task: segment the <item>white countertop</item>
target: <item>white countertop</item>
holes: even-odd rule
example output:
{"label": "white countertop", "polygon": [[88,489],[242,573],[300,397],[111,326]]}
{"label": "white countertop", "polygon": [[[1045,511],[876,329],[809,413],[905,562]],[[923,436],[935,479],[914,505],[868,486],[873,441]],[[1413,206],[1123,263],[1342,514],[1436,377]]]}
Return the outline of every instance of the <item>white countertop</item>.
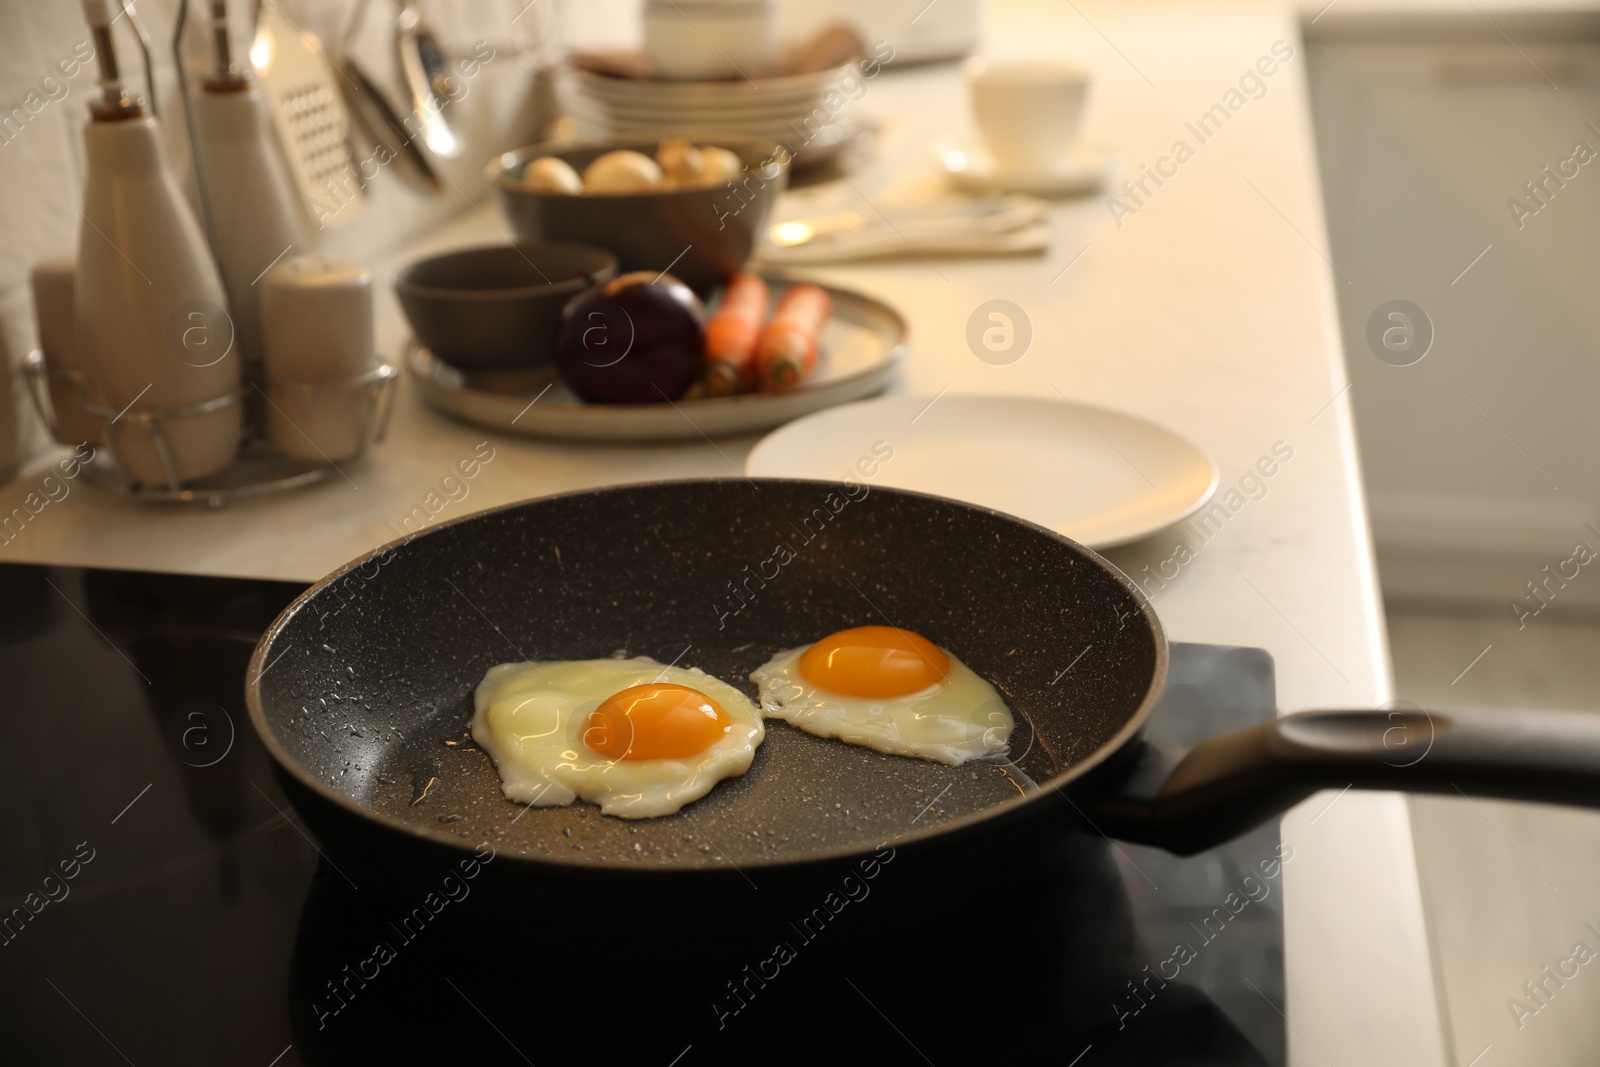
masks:
{"label": "white countertop", "polygon": [[[1357,463],[1330,270],[1296,12],[1287,6],[1214,3],[1168,7],[996,3],[985,31],[991,54],[1065,50],[1096,71],[1086,136],[1128,158],[1133,175],[1185,138],[1196,153],[1118,228],[1102,196],[1055,207],[1050,255],[1009,260],[908,260],[821,272],[897,305],[913,325],[912,348],[900,388],[918,394],[987,392],[1070,397],[1150,417],[1201,443],[1219,463],[1224,491],[1281,441],[1294,451],[1258,499],[1247,503],[1154,600],[1174,639],[1265,647],[1275,657],[1283,710],[1376,704],[1391,696],[1386,644]],[[0,550],[0,560],[311,580],[396,535],[386,522],[408,512],[479,442],[490,438],[497,456],[440,519],[515,500],[595,485],[671,477],[734,475],[755,438],[654,447],[571,446],[496,436],[430,412],[404,382],[388,437],[368,462],[309,490],[209,511],[138,506],[77,483]],[[1314,797],[1285,820],[1284,837],[1296,850],[1286,870],[1292,1063],[1428,1065],[1447,1063],[1412,851],[1409,806],[1398,795],[1353,793]],[[793,195],[785,214],[923,193],[935,182],[931,149],[935,136],[968,128],[963,86],[950,66],[880,76],[858,106],[885,121],[879,155],[865,174]],[[1033,347],[1019,363],[996,367],[974,358],[963,337],[974,307],[996,296],[1021,304],[1034,324]],[[1276,41],[1292,44],[1296,54],[1204,145],[1183,126],[1217,102]],[[493,239],[505,225],[486,201],[428,238],[427,249]],[[1178,534],[1170,532],[1110,555],[1135,578],[1170,555]],[[380,302],[380,350],[397,356],[405,333],[387,292]],[[0,489],[0,514],[9,513],[38,482],[41,471]]]}

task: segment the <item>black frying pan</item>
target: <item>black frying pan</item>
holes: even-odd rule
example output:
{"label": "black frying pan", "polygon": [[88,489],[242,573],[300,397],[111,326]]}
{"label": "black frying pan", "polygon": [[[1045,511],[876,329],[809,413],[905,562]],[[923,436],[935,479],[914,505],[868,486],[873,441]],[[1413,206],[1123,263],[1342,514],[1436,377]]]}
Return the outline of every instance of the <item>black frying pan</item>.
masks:
{"label": "black frying pan", "polygon": [[[1560,714],[1481,715],[1374,711],[1311,712],[1205,742],[1179,759],[1141,744],[1140,727],[1163,686],[1168,652],[1162,626],[1138,589],[1100,556],[1055,533],[991,511],[921,494],[823,482],[727,479],[626,486],[541,499],[442,524],[371,554],[322,581],[292,604],[263,637],[248,672],[249,712],[292,800],[337,861],[403,868],[425,853],[448,861],[493,843],[496,873],[599,880],[688,879],[705,872],[756,878],[867,856],[888,840],[898,849],[935,849],[1031,820],[1089,822],[1098,831],[1183,852],[1201,850],[1246,830],[1320,788],[1356,787],[1474,794],[1600,805],[1600,719]],[[698,667],[755,695],[747,674],[774,654],[846,627],[877,622],[915,630],[956,654],[1001,691],[1019,718],[1011,760],[953,768],[820,739],[773,722],[750,770],[674,816],[636,822],[601,816],[589,805],[526,810],[503,799],[491,759],[465,739],[473,689],[488,667],[510,660],[596,658],[619,651]],[[785,566],[773,562],[780,543],[796,554]]]}

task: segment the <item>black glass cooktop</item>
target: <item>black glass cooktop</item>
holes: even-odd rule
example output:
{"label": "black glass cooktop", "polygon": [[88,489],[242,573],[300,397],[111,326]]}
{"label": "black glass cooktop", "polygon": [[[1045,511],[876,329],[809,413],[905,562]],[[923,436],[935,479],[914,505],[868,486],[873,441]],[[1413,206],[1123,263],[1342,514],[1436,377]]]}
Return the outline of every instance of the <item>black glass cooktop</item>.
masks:
{"label": "black glass cooktop", "polygon": [[[386,934],[396,917],[355,893],[321,857],[281,794],[243,710],[242,678],[257,635],[301,589],[296,584],[0,564],[0,1063],[156,1064],[563,1063],[547,1017],[527,1007],[562,982],[561,951],[589,951],[561,917],[504,916],[507,926],[548,924],[548,952],[537,931],[524,940],[526,963],[504,964],[489,982],[466,939],[443,927],[428,938]],[[1110,857],[1097,916],[1065,915],[1048,871],[1016,878],[1007,910],[1039,921],[1011,922],[998,942],[979,921],[944,948],[935,971],[873,980],[926,984],[927,996],[898,999],[892,1020],[878,1009],[884,1000],[802,972],[738,1024],[738,1044],[660,1034],[660,1066],[772,1060],[808,1041],[839,1050],[836,1062],[971,1063],[943,1035],[992,1031],[998,1063],[1008,1046],[1049,1049],[1048,1062],[1074,1066],[1284,1064],[1282,865],[1292,860],[1272,824],[1213,852],[1181,860],[1153,849],[1091,841],[1073,847]],[[1271,660],[1261,650],[1177,644],[1170,686],[1150,725],[1152,739],[1177,745],[1270,718],[1274,704]],[[1075,984],[1071,1002],[1018,1009],[1008,992],[1078,965],[1074,949],[1050,932],[1095,924],[1118,946],[1112,971]],[[595,1055],[606,1063],[606,1037],[629,1027],[628,999],[674,981],[670,961],[648,961],[642,973],[620,973],[566,1022],[593,1033]],[[404,950],[374,963],[371,947],[386,938]],[[326,990],[330,974],[347,993],[336,1012]],[[842,925],[834,948],[848,955],[850,932]],[[352,961],[370,980],[340,976]]]}

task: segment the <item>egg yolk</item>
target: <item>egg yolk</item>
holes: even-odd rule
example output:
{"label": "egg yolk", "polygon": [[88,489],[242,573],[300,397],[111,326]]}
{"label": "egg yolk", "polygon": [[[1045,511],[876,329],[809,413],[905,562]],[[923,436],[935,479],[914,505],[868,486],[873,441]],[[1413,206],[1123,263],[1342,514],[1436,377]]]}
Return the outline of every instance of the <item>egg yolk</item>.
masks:
{"label": "egg yolk", "polygon": [[667,683],[655,683],[630,687],[606,699],[590,714],[582,742],[593,751],[610,759],[629,761],[684,758],[698,754],[713,745],[732,728],[725,710],[705,694],[684,686]]}
{"label": "egg yolk", "polygon": [[889,626],[865,626],[843,630],[817,641],[799,659],[799,671],[803,677],[818,688],[842,695],[872,698],[898,697],[923,690],[943,680],[948,672],[949,656],[921,635]]}

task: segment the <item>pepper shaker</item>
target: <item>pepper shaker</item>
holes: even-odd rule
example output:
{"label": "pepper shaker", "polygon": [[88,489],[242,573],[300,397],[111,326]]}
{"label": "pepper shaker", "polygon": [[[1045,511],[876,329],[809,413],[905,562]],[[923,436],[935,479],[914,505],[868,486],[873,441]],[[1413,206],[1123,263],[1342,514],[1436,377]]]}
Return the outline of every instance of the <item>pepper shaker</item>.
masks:
{"label": "pepper shaker", "polygon": [[371,410],[371,385],[361,380],[374,364],[372,273],[361,264],[315,253],[286,258],[260,281],[267,437],[275,449],[288,457],[335,462],[356,456],[364,449]]}

